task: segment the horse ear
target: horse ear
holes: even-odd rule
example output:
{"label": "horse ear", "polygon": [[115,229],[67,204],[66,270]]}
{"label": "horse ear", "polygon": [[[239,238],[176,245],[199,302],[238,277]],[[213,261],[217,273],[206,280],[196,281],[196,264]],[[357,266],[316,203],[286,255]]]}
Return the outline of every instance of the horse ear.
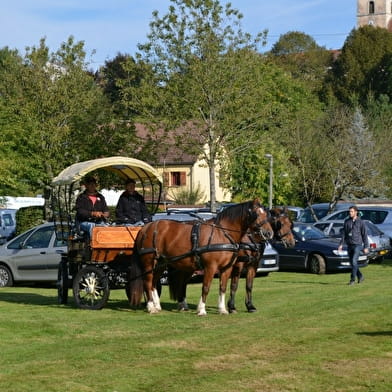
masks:
{"label": "horse ear", "polygon": [[253,205],[256,206],[261,206],[261,203],[259,198],[255,198],[253,201]]}

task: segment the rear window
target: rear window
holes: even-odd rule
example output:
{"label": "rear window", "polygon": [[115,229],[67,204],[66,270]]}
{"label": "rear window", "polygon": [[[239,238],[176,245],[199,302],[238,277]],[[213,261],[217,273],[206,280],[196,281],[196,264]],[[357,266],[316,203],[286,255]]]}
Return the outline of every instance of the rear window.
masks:
{"label": "rear window", "polygon": [[386,218],[388,214],[388,212],[387,211],[373,210],[363,210],[359,212],[362,219],[368,220],[375,224],[382,224]]}
{"label": "rear window", "polygon": [[341,211],[334,214],[326,220],[342,220],[346,219],[349,215],[349,211],[347,210],[343,210],[345,211]]}

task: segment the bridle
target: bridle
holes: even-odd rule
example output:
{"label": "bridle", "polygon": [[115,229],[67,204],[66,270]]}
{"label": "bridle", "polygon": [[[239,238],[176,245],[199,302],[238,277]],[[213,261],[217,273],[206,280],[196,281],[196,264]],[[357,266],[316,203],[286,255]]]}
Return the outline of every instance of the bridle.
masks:
{"label": "bridle", "polygon": [[266,208],[262,206],[258,206],[251,209],[249,211],[249,216],[251,220],[252,214],[257,214],[256,210],[260,209],[262,213],[266,213],[266,218],[260,222],[255,223],[254,227],[250,229],[256,234],[263,238],[264,241],[266,241],[270,238],[267,238],[268,234],[261,228],[267,223],[270,223],[271,217],[270,211]]}

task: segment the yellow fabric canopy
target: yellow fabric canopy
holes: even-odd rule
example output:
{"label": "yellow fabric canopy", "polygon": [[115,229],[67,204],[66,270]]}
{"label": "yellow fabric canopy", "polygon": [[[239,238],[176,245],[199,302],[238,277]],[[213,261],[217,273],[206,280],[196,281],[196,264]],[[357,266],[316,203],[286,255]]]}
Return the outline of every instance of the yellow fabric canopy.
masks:
{"label": "yellow fabric canopy", "polygon": [[162,177],[154,168],[145,162],[137,159],[118,156],[114,156],[112,157],[102,158],[76,163],[66,168],[57,176],[52,180],[52,185],[56,186],[63,185],[68,185],[74,183],[95,170],[102,169],[116,173],[121,178],[126,179],[130,178],[138,181],[156,183],[162,184]]}

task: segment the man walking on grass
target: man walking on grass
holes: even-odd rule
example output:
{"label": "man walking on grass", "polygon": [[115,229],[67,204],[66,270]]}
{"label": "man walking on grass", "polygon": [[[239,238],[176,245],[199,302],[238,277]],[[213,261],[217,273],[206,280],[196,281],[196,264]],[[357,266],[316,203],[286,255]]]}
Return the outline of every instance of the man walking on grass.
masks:
{"label": "man walking on grass", "polygon": [[341,251],[344,244],[346,244],[351,266],[352,266],[351,275],[349,285],[354,285],[356,277],[358,279],[358,283],[363,283],[364,278],[358,266],[358,259],[362,248],[366,255],[368,252],[368,239],[366,225],[360,218],[358,215],[358,208],[352,205],[349,209],[349,216],[344,223],[343,235],[339,245],[338,250]]}

